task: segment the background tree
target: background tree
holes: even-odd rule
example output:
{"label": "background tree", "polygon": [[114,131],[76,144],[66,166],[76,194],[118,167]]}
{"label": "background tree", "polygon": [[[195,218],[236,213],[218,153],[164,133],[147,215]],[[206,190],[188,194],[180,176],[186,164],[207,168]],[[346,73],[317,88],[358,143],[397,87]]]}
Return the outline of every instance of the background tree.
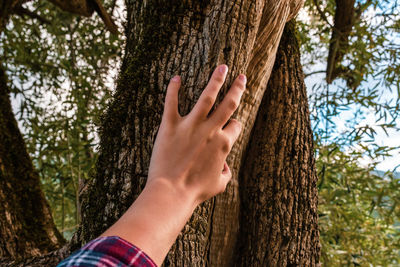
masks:
{"label": "background tree", "polygon": [[[79,189],[89,176],[89,171],[93,166],[96,159],[94,148],[99,141],[95,133],[99,117],[111,95],[111,87],[110,82],[116,74],[110,72],[120,55],[123,39],[109,34],[97,17],[91,18],[81,18],[58,9],[49,3],[35,3],[32,7],[38,15],[51,19],[52,24],[38,24],[36,20],[16,16],[12,18],[12,26],[5,29],[2,45],[3,57],[9,78],[13,81],[10,85],[14,98],[18,119],[23,130],[29,152],[42,180],[44,192],[51,206],[57,227],[69,238],[76,229],[79,219]],[[41,42],[45,35],[47,43]],[[110,10],[116,9],[114,4]]]}
{"label": "background tree", "polygon": [[0,253],[1,257],[7,257],[15,259],[23,257],[35,256],[52,251],[64,243],[63,239],[54,225],[49,207],[41,190],[40,185],[39,177],[37,173],[34,169],[23,140],[12,112],[6,78],[4,71],[0,68],[0,92],[1,96],[0,105],[1,106],[0,121],[1,128],[0,135],[0,197],[1,201],[0,216],[1,226]]}
{"label": "background tree", "polygon": [[[18,13],[19,17],[3,13],[2,21],[12,18],[11,23],[1,32],[1,62],[12,82],[6,78],[6,73],[1,69],[2,106],[1,130],[1,176],[2,208],[1,257],[19,258],[44,254],[58,248],[64,241],[54,225],[49,207],[40,188],[39,176],[44,183],[46,196],[55,212],[59,206],[63,214],[56,213],[56,219],[62,231],[69,219],[66,211],[70,203],[68,193],[72,191],[73,200],[71,207],[75,214],[74,218],[69,220],[69,225],[76,226],[79,218],[78,185],[87,175],[87,171],[93,164],[95,158],[92,152],[93,139],[88,130],[94,126],[89,116],[95,116],[97,106],[92,103],[102,104],[109,94],[103,87],[101,76],[107,74],[109,60],[117,55],[119,50],[114,38],[102,30],[92,31],[100,27],[91,21],[85,24],[79,19],[57,9],[49,3],[34,3],[28,6],[32,11],[11,1],[2,2],[4,12]],[[15,94],[20,102],[19,113],[20,120],[27,131],[28,148],[33,154],[33,166],[13,115],[9,95],[10,91]],[[67,103],[67,110],[58,108],[59,103],[53,103],[54,99]],[[54,104],[44,109],[37,105],[44,101]],[[97,50],[95,43],[103,40],[108,39]],[[61,184],[60,189],[45,187],[51,183],[56,186]],[[62,204],[57,203],[60,197]],[[75,228],[69,228],[71,233]],[[70,86],[69,91],[64,88]]]}

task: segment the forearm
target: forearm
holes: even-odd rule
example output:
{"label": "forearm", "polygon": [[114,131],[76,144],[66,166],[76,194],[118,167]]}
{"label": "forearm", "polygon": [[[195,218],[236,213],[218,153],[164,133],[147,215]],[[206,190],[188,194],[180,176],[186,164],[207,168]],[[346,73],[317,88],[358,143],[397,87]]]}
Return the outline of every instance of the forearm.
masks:
{"label": "forearm", "polygon": [[176,238],[192,214],[197,204],[196,200],[190,195],[181,190],[167,181],[162,179],[158,179],[148,183],[143,191],[137,199],[120,219],[101,236],[118,236],[130,242],[140,248],[153,259],[157,265],[161,265],[170,248],[173,244]]}

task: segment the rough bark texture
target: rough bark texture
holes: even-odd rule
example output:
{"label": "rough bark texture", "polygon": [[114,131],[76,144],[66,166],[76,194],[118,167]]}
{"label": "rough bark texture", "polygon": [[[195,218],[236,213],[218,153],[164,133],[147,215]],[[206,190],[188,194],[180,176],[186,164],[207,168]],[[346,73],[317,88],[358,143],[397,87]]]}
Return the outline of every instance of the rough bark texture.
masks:
{"label": "rough bark texture", "polygon": [[41,190],[39,177],[33,168],[31,160],[27,152],[25,144],[14,117],[9,97],[9,92],[4,71],[0,67],[0,204],[0,258],[4,257],[16,259],[40,255],[49,252],[58,248],[64,241],[54,224],[49,207]]}
{"label": "rough bark texture", "polygon": [[317,224],[317,176],[315,170],[313,151],[313,139],[310,124],[306,90],[300,61],[299,46],[295,35],[294,22],[287,24],[280,43],[274,67],[256,119],[240,174],[240,194],[241,198],[240,221],[240,235],[238,240],[236,253],[237,257],[236,266],[315,266],[319,264],[319,234]]}
{"label": "rough bark texture", "polygon": [[211,266],[218,265],[231,265],[236,239],[239,229],[239,191],[237,170],[241,169],[242,155],[245,148],[246,148],[261,99],[266,87],[275,59],[276,52],[286,21],[292,18],[298,11],[302,4],[302,1],[266,1],[263,10],[249,63],[246,69],[246,74],[248,78],[247,88],[240,106],[236,117],[242,124],[244,129],[241,136],[238,139],[230,154],[228,162],[233,172],[232,182],[228,185],[227,192],[216,198],[215,211],[211,225],[211,246],[209,250],[211,260],[210,262]]}
{"label": "rough bark texture", "polygon": [[78,230],[73,237],[71,241],[65,244],[61,248],[52,251],[46,254],[43,254],[39,256],[29,257],[19,259],[15,260],[11,260],[10,258],[0,258],[0,266],[9,267],[22,267],[26,266],[33,267],[38,267],[49,266],[47,267],[55,266],[61,261],[70,255],[74,251],[80,248],[80,243],[78,239],[77,239],[80,234],[80,230]]}
{"label": "rough bark texture", "polygon": [[26,266],[33,267],[54,267],[63,259],[69,256],[72,251],[68,245],[66,245],[59,249],[43,255],[32,257],[16,260],[12,260],[5,258],[0,258],[0,266],[5,267],[22,267]]}
{"label": "rough bark texture", "polygon": [[[127,46],[117,90],[114,99],[105,117],[101,135],[101,151],[97,167],[97,174],[82,197],[82,222],[80,240],[84,243],[100,234],[120,217],[138,195],[145,184],[152,147],[161,117],[164,95],[169,78],[176,73],[182,74],[183,84],[180,97],[180,109],[182,116],[189,111],[205,86],[212,71],[217,64],[226,63],[231,68],[227,80],[227,85],[240,73],[248,73],[248,88],[236,116],[244,125],[244,131],[232,151],[228,161],[233,171],[233,178],[225,193],[199,207],[194,214],[165,260],[165,266],[231,266],[239,227],[239,187],[237,171],[240,167],[244,149],[247,144],[252,126],[274,62],[276,50],[286,21],[294,16],[302,1],[272,1],[186,1],[174,3],[153,1],[127,1]],[[219,99],[225,94],[227,87],[225,86]]]}

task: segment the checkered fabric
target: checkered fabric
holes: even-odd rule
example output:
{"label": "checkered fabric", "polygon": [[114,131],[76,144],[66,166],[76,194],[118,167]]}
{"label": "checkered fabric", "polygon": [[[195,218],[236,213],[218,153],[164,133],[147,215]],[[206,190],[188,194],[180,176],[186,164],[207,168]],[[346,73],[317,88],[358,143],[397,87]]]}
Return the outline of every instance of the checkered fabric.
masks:
{"label": "checkered fabric", "polygon": [[91,241],[58,264],[57,267],[75,266],[96,267],[132,266],[135,267],[158,267],[143,251],[120,237],[114,236],[109,237],[100,237]]}

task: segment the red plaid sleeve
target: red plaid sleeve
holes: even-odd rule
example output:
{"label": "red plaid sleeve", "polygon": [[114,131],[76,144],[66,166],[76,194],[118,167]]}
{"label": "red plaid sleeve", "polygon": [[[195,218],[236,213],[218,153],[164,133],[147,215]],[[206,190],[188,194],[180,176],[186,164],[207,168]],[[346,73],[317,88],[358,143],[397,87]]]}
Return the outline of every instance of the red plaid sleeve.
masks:
{"label": "red plaid sleeve", "polygon": [[83,247],[72,254],[67,258],[58,264],[57,267],[76,266],[95,267],[122,266],[145,267],[157,267],[157,265],[141,250],[127,241],[117,236],[112,236],[110,237],[100,237],[89,242]]}

